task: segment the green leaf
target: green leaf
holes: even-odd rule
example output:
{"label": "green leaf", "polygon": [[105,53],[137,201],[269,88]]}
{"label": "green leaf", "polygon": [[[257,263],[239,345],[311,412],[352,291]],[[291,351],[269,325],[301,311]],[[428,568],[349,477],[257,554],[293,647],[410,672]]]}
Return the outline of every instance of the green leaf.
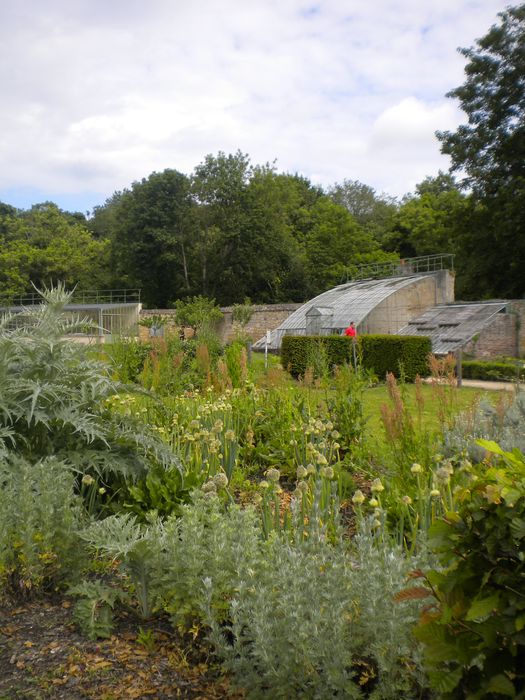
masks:
{"label": "green leaf", "polygon": [[414,631],[414,634],[418,640],[424,643],[425,647],[425,655],[428,662],[433,665],[438,663],[450,661],[451,662],[457,662],[458,654],[457,645],[449,639],[445,628],[437,623],[420,624]]}
{"label": "green leaf", "polygon": [[523,496],[523,492],[515,488],[507,487],[503,487],[501,490],[501,495],[504,500],[509,507],[513,507],[519,499]]}
{"label": "green leaf", "polygon": [[488,690],[494,693],[498,693],[498,694],[513,698],[516,696],[516,692],[514,686],[507,676],[502,674],[498,674],[490,679],[488,686]]}
{"label": "green leaf", "polygon": [[518,616],[515,620],[515,628],[518,632],[524,629],[525,627],[525,614],[523,614]]}
{"label": "green leaf", "polygon": [[523,519],[515,517],[511,522],[510,528],[512,535],[515,539],[522,539],[525,535],[525,522]]}
{"label": "green leaf", "polygon": [[484,439],[480,439],[475,442],[479,445],[486,450],[493,453],[505,456],[505,452],[496,442]]}
{"label": "green leaf", "polygon": [[498,608],[499,602],[499,593],[485,598],[475,598],[465,617],[466,621],[481,621],[487,618],[494,610]]}
{"label": "green leaf", "polygon": [[460,667],[452,671],[445,669],[438,671],[430,671],[428,674],[431,687],[439,693],[441,694],[450,692],[456,688],[463,674],[463,669]]}

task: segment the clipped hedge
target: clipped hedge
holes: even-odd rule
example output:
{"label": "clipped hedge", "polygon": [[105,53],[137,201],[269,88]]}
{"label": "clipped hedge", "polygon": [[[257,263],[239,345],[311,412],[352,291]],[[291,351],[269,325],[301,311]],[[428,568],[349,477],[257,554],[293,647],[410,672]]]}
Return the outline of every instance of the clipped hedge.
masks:
{"label": "clipped hedge", "polygon": [[281,345],[281,364],[295,378],[303,376],[308,365],[311,365],[316,356],[322,355],[328,367],[342,365],[351,361],[352,353],[352,342],[347,336],[330,335],[328,336],[284,336]]}
{"label": "clipped hedge", "polygon": [[422,336],[378,335],[361,335],[359,341],[363,367],[373,371],[380,380],[384,380],[388,371],[393,373],[396,377],[400,376],[402,368],[404,378],[408,381],[415,381],[416,375],[425,376],[429,374],[428,357],[432,350],[430,337]]}
{"label": "clipped hedge", "polygon": [[[363,368],[371,370],[382,380],[389,371],[399,378],[401,366],[406,381],[413,381],[417,374],[428,375],[428,356],[431,352],[431,342],[429,337],[384,335],[363,335],[358,338],[357,351]],[[351,339],[345,336],[331,335],[329,336],[286,336],[282,339],[281,352],[281,364],[295,377],[302,376],[316,355],[323,355],[327,366],[341,365],[352,361],[353,352]]]}
{"label": "clipped hedge", "polygon": [[468,379],[475,379],[492,381],[515,381],[518,377],[519,372],[519,380],[525,380],[525,366],[523,362],[519,364],[510,362],[492,361],[464,360],[462,363],[462,377]]}

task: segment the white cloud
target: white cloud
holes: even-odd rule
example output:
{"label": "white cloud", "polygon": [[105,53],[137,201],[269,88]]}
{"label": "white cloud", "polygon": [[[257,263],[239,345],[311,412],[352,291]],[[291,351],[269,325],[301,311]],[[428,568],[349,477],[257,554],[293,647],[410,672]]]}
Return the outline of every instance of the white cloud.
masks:
{"label": "white cloud", "polygon": [[382,0],[372,4],[346,0],[320,0],[316,3],[299,0],[201,0],[197,4],[167,0],[111,0],[45,1],[21,0],[4,9],[0,33],[0,76],[3,100],[0,115],[0,192],[25,186],[51,193],[93,191],[106,196],[155,170],[172,167],[188,173],[210,152],[244,150],[258,163],[278,158],[278,168],[298,171],[325,185],[346,178],[357,179],[400,196],[425,176],[447,167],[433,131],[453,128],[462,116],[444,94],[462,82],[464,61],[455,50],[458,45],[469,46],[491,26],[507,0],[441,0],[433,5],[415,0]]}

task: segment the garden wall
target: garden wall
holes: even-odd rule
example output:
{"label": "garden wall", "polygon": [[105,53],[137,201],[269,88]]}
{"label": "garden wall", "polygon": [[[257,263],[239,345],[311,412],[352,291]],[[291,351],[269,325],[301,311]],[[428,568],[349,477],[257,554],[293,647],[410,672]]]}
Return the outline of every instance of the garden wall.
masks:
{"label": "garden wall", "polygon": [[[475,341],[471,341],[465,348],[466,352],[477,358],[488,358],[504,355],[525,357],[525,300],[514,300],[509,302],[511,313],[498,315],[491,327],[482,332]],[[414,314],[416,309],[450,301],[451,291],[446,284],[443,289],[437,290],[427,281],[408,290],[398,299],[389,301],[370,314],[368,322],[374,332],[392,332],[390,327],[385,331],[383,327],[395,322],[396,330],[402,326],[406,318]],[[247,333],[256,341],[264,336],[267,330],[274,330],[292,313],[302,304],[254,305],[254,313],[246,328]],[[232,307],[222,307],[224,316],[219,325],[219,333],[222,340],[226,342],[233,338]],[[166,309],[146,310],[142,309],[140,313],[141,320],[157,314],[174,317],[174,309]],[[140,339],[146,341],[150,336],[150,329],[139,325]],[[369,333],[372,329],[366,329]]]}
{"label": "garden wall", "polygon": [[509,313],[497,315],[491,325],[480,333],[464,347],[464,351],[473,357],[479,359],[503,356],[525,356],[525,300],[514,300],[509,303]]}
{"label": "garden wall", "polygon": [[[290,304],[254,305],[254,312],[249,322],[246,327],[246,332],[255,341],[264,336],[267,330],[273,330],[279,326],[291,313],[301,306],[301,304],[288,303]],[[232,322],[232,307],[222,307],[221,310],[225,317],[219,322],[218,329],[219,334],[223,342],[228,342],[234,337],[235,333]],[[142,320],[155,315],[160,315],[174,318],[176,312],[172,309],[142,309],[140,316]],[[139,335],[140,339],[145,341],[149,339],[150,335],[150,329],[143,326],[139,326]]]}

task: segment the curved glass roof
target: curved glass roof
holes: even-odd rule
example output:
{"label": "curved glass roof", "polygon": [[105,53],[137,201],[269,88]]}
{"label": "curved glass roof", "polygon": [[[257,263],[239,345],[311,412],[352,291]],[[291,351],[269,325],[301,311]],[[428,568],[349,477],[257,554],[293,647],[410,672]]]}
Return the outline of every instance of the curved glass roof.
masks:
{"label": "curved glass roof", "polygon": [[[349,282],[338,286],[319,295],[302,306],[290,315],[278,328],[271,332],[268,348],[275,350],[280,348],[281,340],[284,335],[301,335],[306,334],[307,320],[306,316],[309,311],[318,308],[323,310],[323,330],[325,334],[341,330],[347,327],[352,320],[358,326],[378,304],[399,290],[429,275],[422,274],[382,279],[370,279]],[[253,347],[257,349],[265,349],[265,338],[256,342]],[[331,317],[325,312],[328,308],[332,311]]]}

